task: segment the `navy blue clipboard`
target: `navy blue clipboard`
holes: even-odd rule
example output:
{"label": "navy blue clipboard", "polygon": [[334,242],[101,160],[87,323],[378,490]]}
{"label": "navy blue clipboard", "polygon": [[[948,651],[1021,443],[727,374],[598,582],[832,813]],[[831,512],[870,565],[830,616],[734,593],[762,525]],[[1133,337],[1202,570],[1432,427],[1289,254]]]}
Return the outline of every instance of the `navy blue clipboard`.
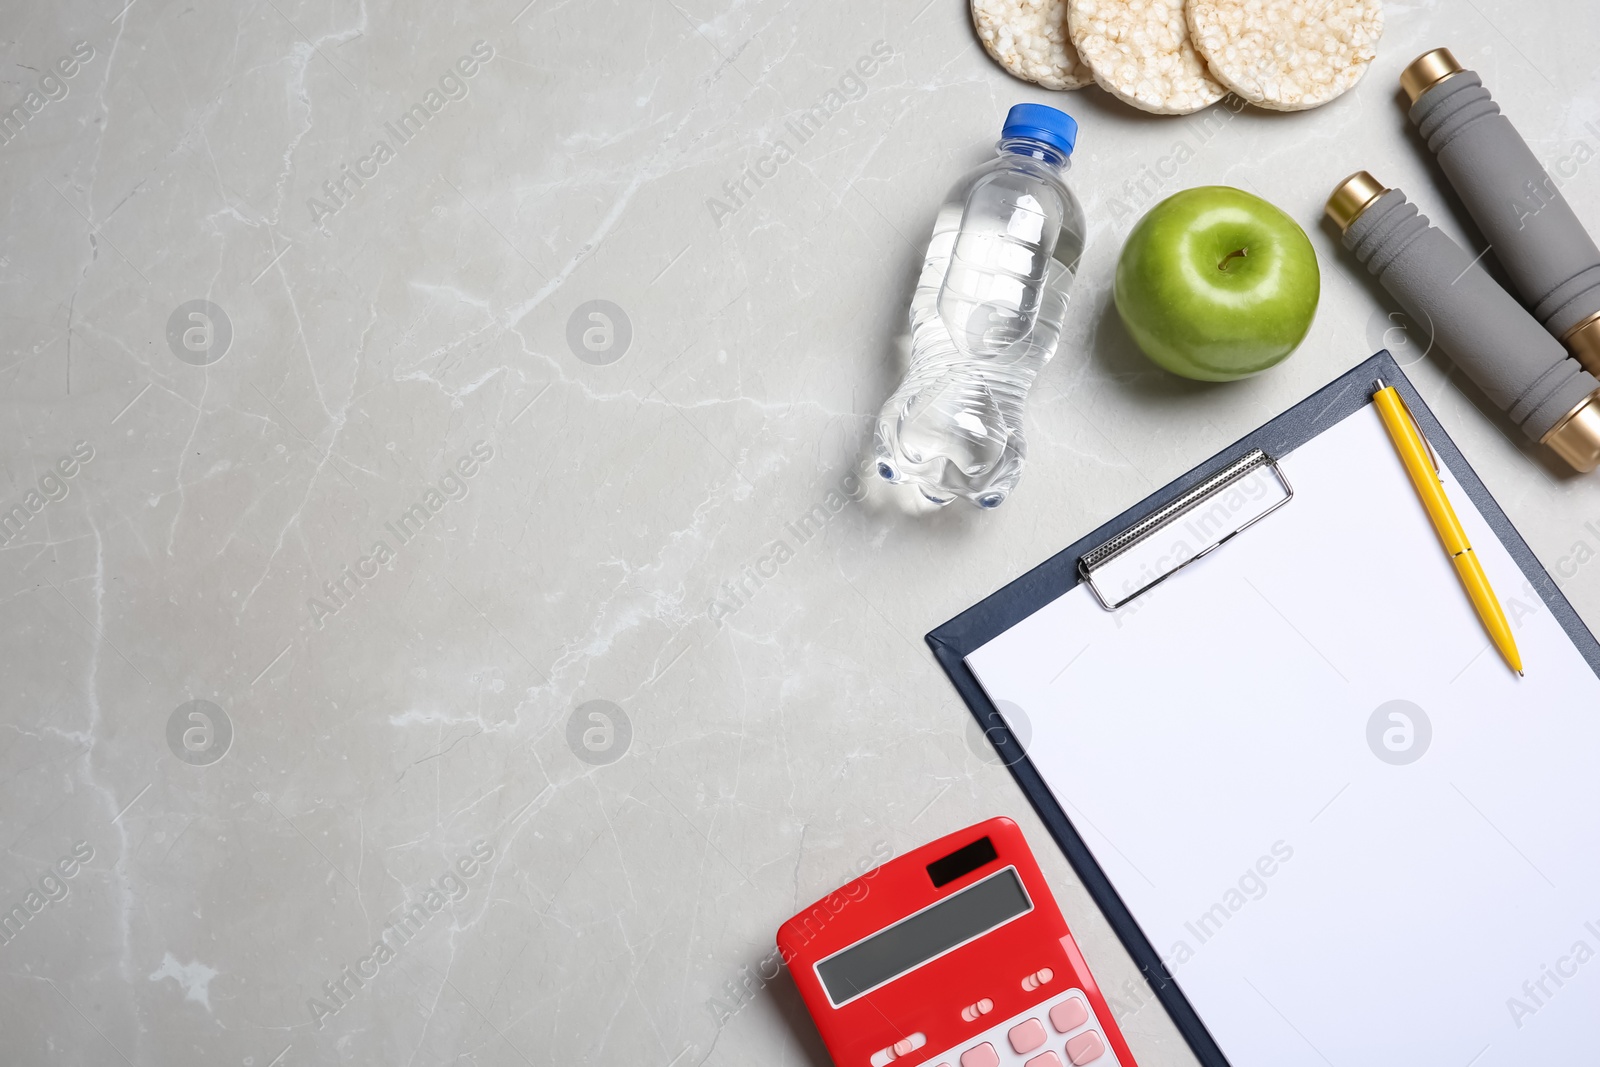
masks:
{"label": "navy blue clipboard", "polygon": [[1309,397],[925,636],[934,654],[1145,977],[1199,1061],[1206,1067],[1230,1067],[1202,1020],[1178,988],[1133,917],[964,661],[966,656],[1079,584],[1078,561],[1084,554],[1143,519],[1256,448],[1275,458],[1284,456],[1371,402],[1374,380],[1380,378],[1400,392],[1419,426],[1590,666],[1600,675],[1600,646],[1557,587],[1389,353],[1382,350]]}

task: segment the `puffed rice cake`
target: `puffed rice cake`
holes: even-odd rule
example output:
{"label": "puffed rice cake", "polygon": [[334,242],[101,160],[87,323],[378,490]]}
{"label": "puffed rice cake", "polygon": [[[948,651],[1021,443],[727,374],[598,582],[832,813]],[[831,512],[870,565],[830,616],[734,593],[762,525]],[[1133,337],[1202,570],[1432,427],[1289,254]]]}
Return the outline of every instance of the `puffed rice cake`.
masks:
{"label": "puffed rice cake", "polygon": [[1068,23],[1072,42],[1100,85],[1116,97],[1144,111],[1159,114],[1190,114],[1221,100],[1227,90],[1210,76],[1202,59],[1190,41],[1183,0],[1068,0]]}
{"label": "puffed rice cake", "polygon": [[1359,81],[1374,58],[1383,27],[1381,0],[1189,0],[1185,13],[1193,42],[1217,80],[1251,104],[1270,110],[1293,111],[1320,106],[1344,93]]}
{"label": "puffed rice cake", "polygon": [[1067,0],[971,0],[971,12],[978,35],[989,55],[1012,75],[1050,89],[1063,90],[1077,89],[1093,83],[1093,76],[1079,57],[1069,38],[1067,28]]}

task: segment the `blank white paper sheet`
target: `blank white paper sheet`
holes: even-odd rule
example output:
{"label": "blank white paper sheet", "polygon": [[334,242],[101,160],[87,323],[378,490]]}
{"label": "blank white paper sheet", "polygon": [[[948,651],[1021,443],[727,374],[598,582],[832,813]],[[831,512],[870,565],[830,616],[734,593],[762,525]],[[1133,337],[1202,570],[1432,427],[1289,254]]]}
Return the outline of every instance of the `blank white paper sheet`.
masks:
{"label": "blank white paper sheet", "polygon": [[1600,681],[1452,476],[1445,485],[1513,625],[1528,673],[1517,679],[1488,642],[1374,409],[1368,406],[1279,460],[1296,493],[1284,508],[1118,612],[1105,611],[1082,584],[966,657],[969,668],[1027,746],[1029,757],[1233,1067],[1515,1067],[1593,1063],[1600,1054]]}

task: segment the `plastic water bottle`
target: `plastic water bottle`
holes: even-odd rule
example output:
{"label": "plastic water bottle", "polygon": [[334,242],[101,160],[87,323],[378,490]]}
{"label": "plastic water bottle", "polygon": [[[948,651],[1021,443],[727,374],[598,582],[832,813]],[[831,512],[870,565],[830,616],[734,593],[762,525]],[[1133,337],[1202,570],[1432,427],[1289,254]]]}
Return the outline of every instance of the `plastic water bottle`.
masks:
{"label": "plastic water bottle", "polygon": [[911,310],[911,356],[908,374],[878,415],[874,446],[878,473],[888,482],[915,485],[928,500],[941,506],[960,496],[983,508],[999,507],[1018,482],[1026,452],[1022,423],[1024,402],[1038,372],[1055,353],[1083,245],[1085,225],[1081,206],[1064,181],[1078,126],[1070,116],[1046,105],[1020,104],[1008,112],[994,158],[955,184],[938,212]]}

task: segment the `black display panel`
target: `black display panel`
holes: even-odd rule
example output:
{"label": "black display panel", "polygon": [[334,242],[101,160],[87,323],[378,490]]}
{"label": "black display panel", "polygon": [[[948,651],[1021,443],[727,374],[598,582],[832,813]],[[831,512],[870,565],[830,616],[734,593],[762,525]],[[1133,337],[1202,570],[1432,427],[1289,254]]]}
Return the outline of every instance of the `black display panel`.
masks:
{"label": "black display panel", "polygon": [[985,836],[926,866],[934,887],[941,887],[997,859],[997,852],[989,837]]}
{"label": "black display panel", "polygon": [[832,1003],[838,1005],[874,988],[1031,909],[1031,903],[1014,868],[1007,868],[818,963],[816,972]]}

